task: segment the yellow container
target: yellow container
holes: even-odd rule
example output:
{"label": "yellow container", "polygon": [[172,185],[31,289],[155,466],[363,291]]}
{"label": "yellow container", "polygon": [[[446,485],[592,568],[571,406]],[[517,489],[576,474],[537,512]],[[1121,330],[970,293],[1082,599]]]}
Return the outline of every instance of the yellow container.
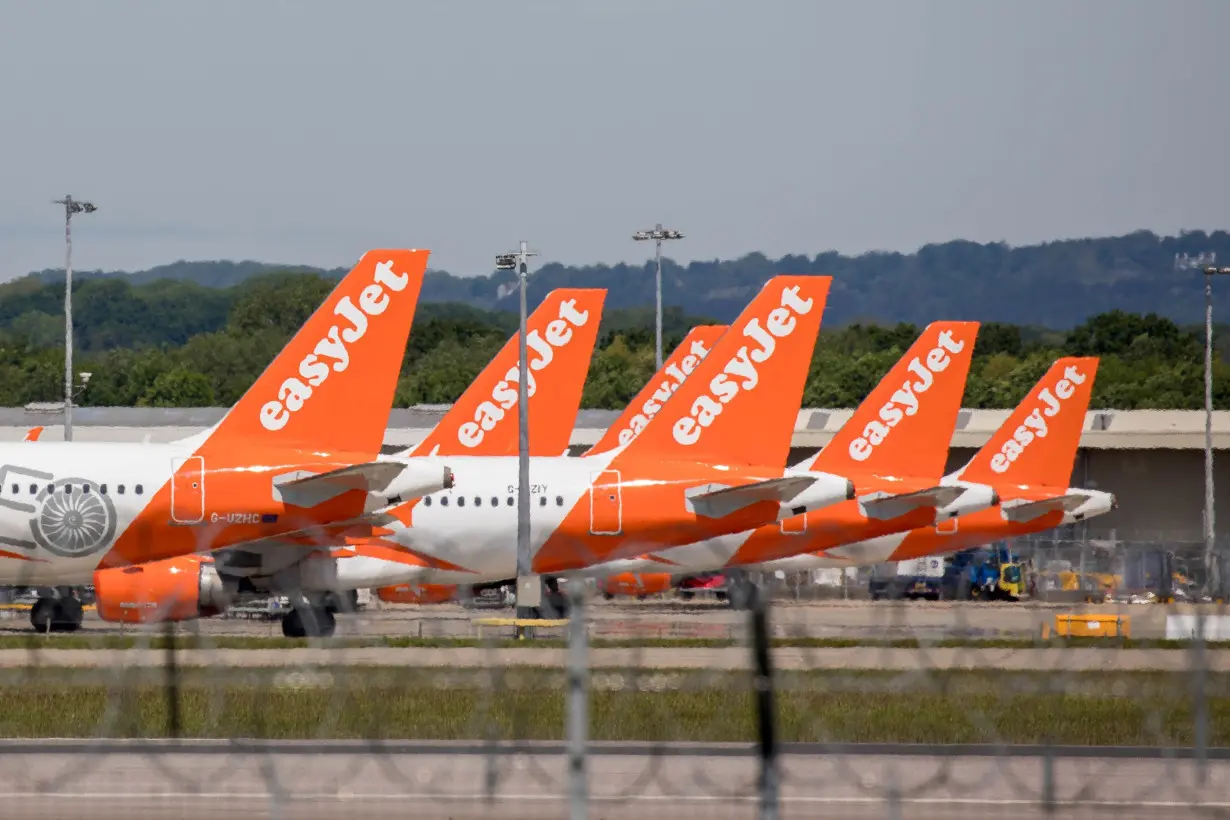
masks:
{"label": "yellow container", "polygon": [[1130,617],[1125,615],[1104,615],[1060,614],[1055,616],[1055,635],[1069,637],[1130,637]]}

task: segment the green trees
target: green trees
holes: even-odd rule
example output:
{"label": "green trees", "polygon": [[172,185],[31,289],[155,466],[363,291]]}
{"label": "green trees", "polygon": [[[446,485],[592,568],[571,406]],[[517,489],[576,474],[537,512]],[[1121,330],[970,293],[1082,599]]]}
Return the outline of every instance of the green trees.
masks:
{"label": "green trees", "polygon": [[[231,406],[331,290],[332,280],[314,273],[261,274],[226,289],[167,279],[138,285],[107,277],[86,280],[76,292],[76,367],[94,374],[79,401],[87,406]],[[1101,312],[1067,331],[985,322],[979,337],[964,405],[976,408],[1013,407],[1056,357],[1066,354],[1102,357],[1092,402],[1094,408],[1198,408],[1203,406],[1203,327],[1182,327],[1162,315],[1117,311]],[[452,402],[518,328],[514,313],[426,302],[419,307],[396,394],[399,404]],[[0,406],[13,407],[35,401],[58,401],[63,392],[62,289],[32,278],[0,287]],[[860,322],[841,327],[827,313],[802,402],[810,407],[851,407],[862,399],[920,333],[921,325]],[[653,376],[653,315],[644,305],[620,307],[610,295],[583,398],[583,407],[620,408]],[[671,306],[664,314],[665,349],[671,350],[692,326],[714,321]],[[1230,364],[1217,357],[1214,368],[1214,406],[1230,410]],[[933,319],[953,316],[937,307]],[[530,295],[545,293],[535,284]]]}

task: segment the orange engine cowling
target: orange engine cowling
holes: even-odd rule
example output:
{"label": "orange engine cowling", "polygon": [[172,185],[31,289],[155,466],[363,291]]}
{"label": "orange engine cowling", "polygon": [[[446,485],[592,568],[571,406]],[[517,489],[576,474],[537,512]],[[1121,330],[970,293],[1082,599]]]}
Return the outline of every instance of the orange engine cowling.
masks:
{"label": "orange engine cowling", "polygon": [[427,584],[406,583],[377,588],[376,595],[382,602],[397,604],[422,604],[445,603],[454,600],[458,589],[457,585]]}
{"label": "orange engine cowling", "polygon": [[602,591],[609,596],[629,595],[644,596],[659,594],[669,591],[672,587],[672,576],[668,573],[649,573],[645,574],[622,573],[608,576],[602,580]]}
{"label": "orange engine cowling", "polygon": [[210,561],[197,556],[183,556],[135,566],[99,570],[94,573],[94,581],[97,612],[104,621],[128,623],[144,623],[187,620],[220,614],[229,607],[232,595]]}

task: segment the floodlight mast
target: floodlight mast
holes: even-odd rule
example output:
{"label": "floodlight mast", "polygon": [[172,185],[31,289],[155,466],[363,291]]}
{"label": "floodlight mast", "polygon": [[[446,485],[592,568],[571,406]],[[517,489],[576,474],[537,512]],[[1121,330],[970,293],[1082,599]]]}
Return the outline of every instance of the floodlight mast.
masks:
{"label": "floodlight mast", "polygon": [[1213,402],[1212,397],[1213,322],[1212,281],[1216,275],[1230,275],[1230,267],[1216,267],[1216,252],[1207,252],[1193,257],[1176,253],[1174,265],[1176,270],[1196,269],[1203,273],[1205,281],[1205,346],[1204,377],[1205,401],[1205,480],[1204,535],[1206,577],[1205,582],[1205,594],[1213,598],[1221,598],[1224,594],[1224,573],[1215,547],[1215,510],[1212,431]]}
{"label": "floodlight mast", "polygon": [[65,274],[65,352],[64,441],[72,441],[73,380],[72,375],[73,340],[72,299],[72,261],[71,217],[77,213],[92,213],[98,209],[92,202],[74,200],[69,194],[61,200],[53,201],[53,204],[63,205],[65,210],[65,229],[66,251]]}
{"label": "floodlight mast", "polygon": [[662,312],[661,253],[663,241],[685,238],[683,234],[676,230],[664,229],[661,223],[657,223],[654,229],[650,231],[638,231],[632,235],[635,241],[646,241],[651,239],[655,241],[656,279],[656,322],[655,329],[656,351],[656,367],[660,370],[663,364],[662,323]]}
{"label": "floodlight mast", "polygon": [[[528,396],[527,295],[528,258],[539,254],[528,249],[527,242],[522,240],[518,251],[496,255],[496,270],[517,270],[518,279],[520,320],[518,366],[518,407],[519,429],[518,455],[519,475],[517,498],[517,551],[516,616],[518,621],[531,618],[534,610],[541,606],[542,581],[532,570],[532,557],[530,553],[530,501]],[[518,639],[524,635],[523,627],[519,624],[514,628]]]}

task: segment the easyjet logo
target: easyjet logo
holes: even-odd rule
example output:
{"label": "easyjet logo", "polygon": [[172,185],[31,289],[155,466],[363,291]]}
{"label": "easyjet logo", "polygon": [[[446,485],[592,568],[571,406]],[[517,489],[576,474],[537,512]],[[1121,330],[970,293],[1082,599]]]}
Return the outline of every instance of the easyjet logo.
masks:
{"label": "easyjet logo", "polygon": [[1049,387],[1044,387],[1038,395],[1040,403],[1018,426],[1011,437],[1002,444],[999,451],[990,459],[990,469],[997,474],[1004,474],[1036,438],[1045,438],[1049,432],[1048,418],[1053,418],[1060,413],[1065,403],[1075,392],[1075,386],[1083,384],[1088,377],[1074,365],[1070,365],[1065,369],[1064,374],[1055,385],[1053,394]]}
{"label": "easyjet logo", "polygon": [[278,390],[277,399],[266,402],[259,411],[261,426],[270,431],[278,431],[285,427],[295,413],[301,410],[320,386],[328,379],[331,373],[344,371],[350,364],[352,346],[364,337],[369,327],[369,319],[383,314],[390,303],[390,293],[403,292],[410,280],[409,274],[395,274],[392,260],[375,264],[373,284],[367,285],[359,295],[356,305],[347,294],[334,305],[332,313],[345,321],[331,326],[328,332],[300,362],[297,375],[284,380]]}
{"label": "easyjet logo", "polygon": [[908,364],[907,371],[918,379],[907,377],[901,386],[879,410],[876,418],[865,425],[862,435],[852,440],[849,446],[849,457],[858,462],[867,461],[905,417],[916,415],[919,409],[921,396],[930,390],[939,374],[946,370],[952,362],[951,354],[959,353],[966,348],[966,342],[954,339],[951,331],[945,330],[938,335],[936,344],[924,357],[916,356]]}
{"label": "easyjet logo", "polygon": [[712,378],[708,386],[708,392],[696,398],[686,416],[677,419],[673,427],[673,437],[680,445],[691,445],[699,441],[703,428],[708,428],[731,400],[742,390],[753,390],[761,380],[756,366],[769,361],[776,349],[776,340],[790,336],[797,328],[797,317],[810,313],[814,305],[814,299],[800,299],[798,285],[781,290],[780,306],[770,311],[762,324],[759,317],[752,318],[742,329],[742,334],[755,342],[759,346],[751,350],[746,344],[725,363],[722,372]]}
{"label": "easyjet logo", "polygon": [[626,445],[637,436],[660,410],[662,406],[674,393],[686,378],[709,352],[702,339],[695,339],[689,347],[689,352],[677,363],[673,362],[664,369],[664,374],[670,378],[663,381],[643,403],[640,411],[631,418],[626,428],[620,431],[618,439],[620,445]]}
{"label": "easyjet logo", "polygon": [[[558,318],[549,323],[541,336],[536,328],[526,335],[526,347],[532,354],[527,366],[526,396],[533,396],[536,391],[535,372],[541,371],[554,361],[557,351],[567,346],[574,336],[574,329],[585,326],[590,319],[590,311],[577,311],[575,298],[560,302]],[[487,433],[494,429],[518,401],[519,360],[494,387],[490,398],[481,402],[475,410],[474,419],[463,424],[458,428],[458,440],[464,447],[473,448],[480,444]]]}

